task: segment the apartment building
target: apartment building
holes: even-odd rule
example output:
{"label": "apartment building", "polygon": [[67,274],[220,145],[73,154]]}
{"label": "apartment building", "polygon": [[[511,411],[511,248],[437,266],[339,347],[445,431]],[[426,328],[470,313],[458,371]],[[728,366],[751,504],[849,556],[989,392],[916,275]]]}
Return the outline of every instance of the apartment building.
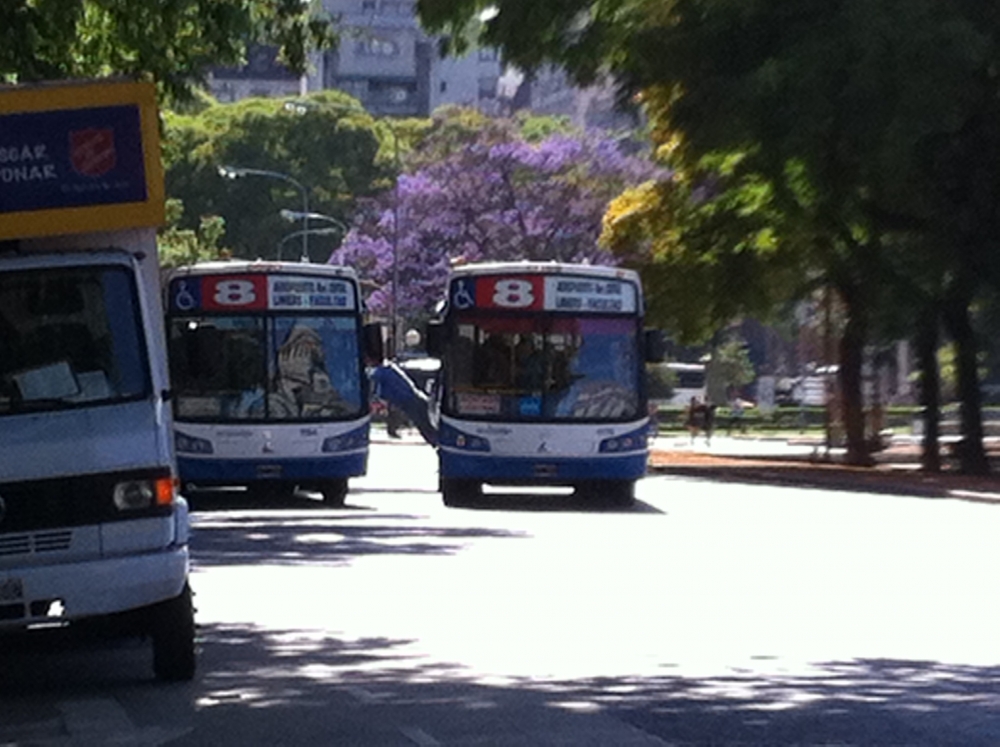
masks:
{"label": "apartment building", "polygon": [[498,112],[497,85],[501,72],[501,63],[495,50],[478,49],[460,58],[442,57],[439,52],[440,39],[426,34],[419,25],[413,0],[323,0],[324,11],[336,19],[341,36],[337,49],[313,55],[310,73],[300,80],[277,63],[274,49],[258,48],[251,50],[247,65],[238,69],[226,68],[214,70],[209,81],[210,90],[220,101],[233,101],[249,96],[279,97],[332,88],[343,90],[358,99],[366,109],[378,116],[427,116],[440,105],[449,104],[477,107],[492,113]]}

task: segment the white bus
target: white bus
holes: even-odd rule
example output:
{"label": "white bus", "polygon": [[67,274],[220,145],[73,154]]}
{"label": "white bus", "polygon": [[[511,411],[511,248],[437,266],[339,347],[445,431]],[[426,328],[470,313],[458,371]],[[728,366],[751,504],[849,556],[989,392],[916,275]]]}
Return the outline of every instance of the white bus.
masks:
{"label": "white bus", "polygon": [[649,422],[643,373],[644,361],[661,355],[658,335],[644,332],[641,286],[636,272],[617,268],[551,263],[494,263],[463,266],[452,271],[442,318],[429,328],[428,351],[442,359],[437,390],[438,451],[441,488],[446,506],[467,505],[481,494],[482,486],[552,485],[574,487],[574,495],[591,496],[621,505],[632,504],[634,482],[646,472]]}
{"label": "white bus", "polygon": [[695,363],[668,362],[661,365],[667,368],[674,376],[673,393],[667,404],[681,406],[686,406],[690,404],[692,398],[696,398],[700,402],[705,402],[707,397],[706,374],[705,364]]}
{"label": "white bus", "polygon": [[381,328],[365,324],[357,277],[351,268],[294,262],[216,261],[178,268],[170,274],[167,286],[167,331],[174,398],[175,440],[181,482],[189,489],[241,485],[256,493],[291,495],[296,490],[320,492],[329,505],[343,505],[350,477],[366,474],[369,442],[370,412],[365,357],[381,360]]}

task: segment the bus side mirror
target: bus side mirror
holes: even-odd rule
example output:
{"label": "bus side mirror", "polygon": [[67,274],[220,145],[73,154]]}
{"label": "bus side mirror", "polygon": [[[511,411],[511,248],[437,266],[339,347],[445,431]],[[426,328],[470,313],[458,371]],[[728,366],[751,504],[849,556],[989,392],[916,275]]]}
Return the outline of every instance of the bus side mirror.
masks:
{"label": "bus side mirror", "polygon": [[645,362],[652,363],[662,362],[666,355],[666,341],[661,329],[645,329],[644,334]]}
{"label": "bus side mirror", "polygon": [[445,332],[444,324],[439,320],[433,320],[428,323],[426,331],[426,348],[428,356],[440,358],[444,352]]}
{"label": "bus side mirror", "polygon": [[363,335],[364,355],[367,361],[372,364],[381,364],[385,356],[382,325],[378,323],[370,323],[363,326]]}

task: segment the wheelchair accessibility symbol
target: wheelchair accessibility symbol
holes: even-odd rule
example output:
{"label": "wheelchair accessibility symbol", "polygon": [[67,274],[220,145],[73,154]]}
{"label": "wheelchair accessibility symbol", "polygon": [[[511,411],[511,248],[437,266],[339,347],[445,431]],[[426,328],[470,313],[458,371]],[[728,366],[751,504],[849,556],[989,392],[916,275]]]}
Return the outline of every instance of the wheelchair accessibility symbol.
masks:
{"label": "wheelchair accessibility symbol", "polygon": [[460,280],[455,285],[452,296],[452,304],[458,310],[462,310],[474,308],[476,304],[474,295],[469,289],[468,284],[469,280]]}

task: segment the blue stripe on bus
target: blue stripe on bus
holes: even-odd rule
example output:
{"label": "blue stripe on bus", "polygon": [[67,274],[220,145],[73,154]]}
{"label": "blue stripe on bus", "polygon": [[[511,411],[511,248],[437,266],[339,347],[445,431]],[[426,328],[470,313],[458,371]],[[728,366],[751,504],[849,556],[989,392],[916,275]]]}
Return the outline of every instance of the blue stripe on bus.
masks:
{"label": "blue stripe on bus", "polygon": [[632,480],[645,476],[648,459],[647,452],[637,452],[613,457],[552,459],[503,457],[454,452],[439,449],[441,477],[501,481],[505,479],[540,483],[555,483],[566,481],[603,479],[614,480]]}
{"label": "blue stripe on bus", "polygon": [[367,450],[352,453],[332,455],[323,458],[295,459],[250,460],[189,458],[178,455],[178,468],[182,481],[196,483],[238,484],[258,480],[262,471],[276,479],[289,480],[308,480],[360,476],[366,474],[367,460]]}

